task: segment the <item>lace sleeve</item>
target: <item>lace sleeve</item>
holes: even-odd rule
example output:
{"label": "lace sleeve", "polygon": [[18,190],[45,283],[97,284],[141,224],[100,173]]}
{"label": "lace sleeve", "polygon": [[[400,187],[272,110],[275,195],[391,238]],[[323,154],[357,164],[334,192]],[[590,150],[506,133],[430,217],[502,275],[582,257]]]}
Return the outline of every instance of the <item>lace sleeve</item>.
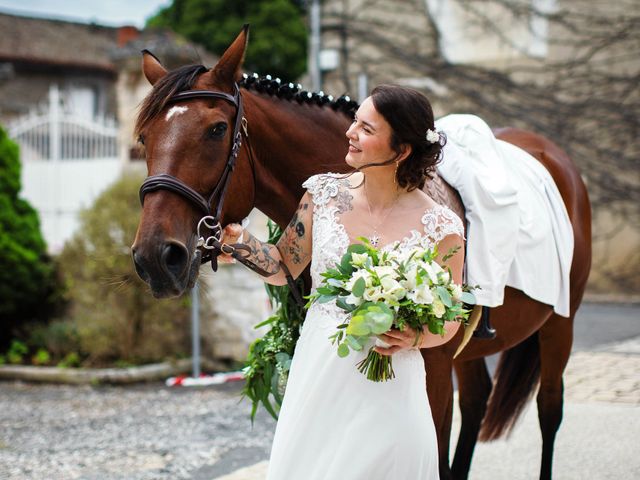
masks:
{"label": "lace sleeve", "polygon": [[339,191],[340,184],[340,180],[333,175],[335,174],[318,174],[312,176],[301,185],[308,190],[315,205],[320,206],[326,206],[331,198],[336,197]]}
{"label": "lace sleeve", "polygon": [[425,237],[430,245],[436,245],[447,236],[452,234],[456,234],[464,238],[464,225],[460,218],[452,211],[446,207],[438,205],[437,207],[427,211],[422,218],[422,222],[424,226]]}

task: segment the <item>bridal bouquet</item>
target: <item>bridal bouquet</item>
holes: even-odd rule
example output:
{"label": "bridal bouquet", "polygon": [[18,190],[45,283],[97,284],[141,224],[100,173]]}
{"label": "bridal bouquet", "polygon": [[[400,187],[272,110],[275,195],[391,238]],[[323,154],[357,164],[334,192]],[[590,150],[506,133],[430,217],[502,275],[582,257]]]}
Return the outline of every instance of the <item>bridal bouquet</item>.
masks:
{"label": "bridal bouquet", "polygon": [[[426,324],[429,331],[435,334],[445,335],[444,325],[446,321],[467,321],[470,311],[463,305],[476,303],[474,297],[467,288],[453,283],[449,269],[444,270],[435,260],[438,251],[425,248],[378,250],[372,246],[366,238],[359,237],[363,244],[352,244],[336,266],[323,273],[323,282],[310,298],[308,306],[315,302],[323,303],[335,300],[337,306],[349,313],[348,321],[338,326],[337,332],[329,337],[333,344],[338,344],[337,352],[340,357],[348,356],[350,350],[362,351],[372,338],[394,328],[402,330],[408,326],[420,332]],[[358,369],[372,381],[385,381],[394,377],[391,356],[380,355],[371,347],[366,358],[357,364]],[[454,248],[443,257],[445,261],[457,252]]]}

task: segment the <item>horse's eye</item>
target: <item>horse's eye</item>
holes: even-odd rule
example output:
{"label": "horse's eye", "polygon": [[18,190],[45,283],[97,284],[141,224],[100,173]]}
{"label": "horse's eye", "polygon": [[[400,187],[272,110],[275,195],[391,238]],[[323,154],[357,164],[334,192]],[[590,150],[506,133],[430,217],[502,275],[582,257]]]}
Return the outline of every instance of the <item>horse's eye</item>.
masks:
{"label": "horse's eye", "polygon": [[143,145],[144,145],[144,137],[141,133],[138,138],[138,142]]}
{"label": "horse's eye", "polygon": [[222,138],[225,134],[227,130],[227,124],[224,122],[220,122],[218,123],[217,123],[211,127],[209,132],[210,136],[217,139]]}

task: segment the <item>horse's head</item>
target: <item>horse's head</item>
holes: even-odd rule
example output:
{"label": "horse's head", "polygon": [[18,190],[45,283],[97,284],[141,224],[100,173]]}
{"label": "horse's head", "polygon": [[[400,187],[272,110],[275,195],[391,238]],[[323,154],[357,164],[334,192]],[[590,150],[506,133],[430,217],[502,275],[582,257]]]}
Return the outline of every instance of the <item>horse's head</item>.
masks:
{"label": "horse's head", "polygon": [[140,277],[149,284],[155,297],[180,295],[195,282],[202,258],[197,243],[196,229],[199,221],[204,215],[215,215],[222,225],[243,219],[252,209],[255,194],[251,168],[245,153],[240,154],[236,162],[231,150],[238,147],[234,133],[239,134],[241,115],[238,104],[242,101],[236,83],[239,78],[249,29],[245,27],[213,68],[209,70],[200,65],[190,65],[168,72],[152,54],[143,52],[143,72],[154,88],[143,102],[136,124],[136,134],[144,147],[149,176],[141,188],[142,215],[132,250],[135,267]]}

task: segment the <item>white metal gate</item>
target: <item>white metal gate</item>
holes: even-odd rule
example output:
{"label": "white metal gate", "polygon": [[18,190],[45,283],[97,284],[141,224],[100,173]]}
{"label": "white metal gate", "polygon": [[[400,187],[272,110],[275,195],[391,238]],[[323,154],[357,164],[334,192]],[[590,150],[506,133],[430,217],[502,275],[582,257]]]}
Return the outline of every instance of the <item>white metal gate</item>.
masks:
{"label": "white metal gate", "polygon": [[32,204],[39,213],[43,233],[50,252],[58,252],[78,227],[78,211],[91,205],[99,193],[112,183],[122,173],[122,164],[118,157],[118,128],[113,120],[103,119],[91,120],[63,111],[57,86],[53,85],[50,89],[48,106],[43,113],[31,113],[8,125],[9,136],[19,144],[22,167],[22,196]]}

